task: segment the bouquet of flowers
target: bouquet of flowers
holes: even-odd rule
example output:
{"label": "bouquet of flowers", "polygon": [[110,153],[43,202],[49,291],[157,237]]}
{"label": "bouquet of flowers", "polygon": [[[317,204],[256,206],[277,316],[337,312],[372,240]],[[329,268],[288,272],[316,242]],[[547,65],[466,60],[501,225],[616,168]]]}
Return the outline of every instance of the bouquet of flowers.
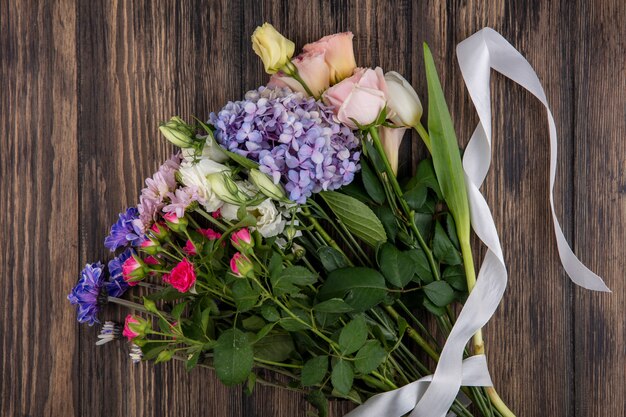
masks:
{"label": "bouquet of flowers", "polygon": [[[360,404],[372,397],[410,384],[435,372],[444,344],[426,325],[435,321],[444,337],[452,332],[458,312],[477,282],[470,240],[470,211],[461,154],[430,50],[424,45],[425,73],[428,84],[428,128],[422,124],[422,104],[414,88],[398,73],[356,66],[351,33],[338,33],[307,45],[293,58],[295,45],[266,23],[252,34],[252,46],[271,76],[267,85],[246,93],[242,101],[230,102],[207,118],[189,123],[176,116],[159,127],[163,136],[179,149],[146,182],[138,204],[122,213],[103,243],[115,256],[106,263],[87,264],[67,299],[78,308],[79,323],[100,323],[106,304],[118,304],[130,309],[124,324],[105,320],[97,345],[127,337],[133,362],[181,360],[189,371],[196,366],[212,367],[225,385],[242,384],[249,393],[259,383],[302,392],[322,417],[326,414],[328,398],[343,398]],[[493,388],[466,383],[445,408],[459,416],[513,416]],[[413,178],[397,178],[398,152],[404,134],[414,128],[431,155],[419,162]],[[484,343],[479,329],[462,355],[484,357]]]}

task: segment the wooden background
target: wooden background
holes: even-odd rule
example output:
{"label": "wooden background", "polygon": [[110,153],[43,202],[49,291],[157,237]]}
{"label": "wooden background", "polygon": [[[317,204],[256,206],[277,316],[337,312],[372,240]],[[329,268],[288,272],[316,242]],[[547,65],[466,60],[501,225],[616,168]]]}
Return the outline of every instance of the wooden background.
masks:
{"label": "wooden background", "polygon": [[[249,44],[249,34],[267,19],[300,46],[332,32],[353,30],[358,63],[402,72],[423,96],[426,90],[420,44],[426,40],[433,49],[461,141],[467,140],[477,120],[456,64],[454,45],[486,25],[497,29],[530,60],[543,82],[557,122],[561,147],[556,202],[565,232],[580,258],[605,279],[613,294],[595,294],[572,286],[559,265],[547,201],[548,151],[547,124],[542,106],[527,93],[498,75],[493,80],[495,159],[484,188],[502,237],[511,281],[500,309],[485,331],[492,376],[502,396],[521,417],[626,416],[626,290],[625,273],[626,183],[626,6],[622,0],[488,1],[274,1],[230,0],[214,1],[46,1],[4,0],[0,2],[0,367],[0,416],[220,416],[306,416],[306,404],[300,396],[260,388],[249,398],[237,388],[223,388],[210,371],[199,369],[187,374],[179,363],[132,366],[121,346],[94,347],[97,329],[76,325],[74,310],[64,298],[85,262],[108,257],[102,240],[120,210],[135,203],[142,182],[172,150],[157,134],[158,123],[172,115],[204,117],[267,79]],[[402,173],[410,174],[413,163],[424,151],[419,143],[406,140]],[[332,406],[336,417],[351,406],[342,402]],[[120,320],[123,313],[113,310],[109,314]]]}

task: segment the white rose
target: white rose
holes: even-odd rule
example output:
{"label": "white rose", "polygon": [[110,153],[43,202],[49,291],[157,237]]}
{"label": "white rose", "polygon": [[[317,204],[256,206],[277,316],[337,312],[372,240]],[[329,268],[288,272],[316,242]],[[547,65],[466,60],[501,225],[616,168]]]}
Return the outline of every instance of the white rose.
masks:
{"label": "white rose", "polygon": [[210,183],[207,179],[208,175],[219,172],[228,171],[228,167],[212,160],[207,158],[203,158],[195,162],[188,161],[183,161],[179,169],[180,179],[183,184],[187,186],[193,186],[197,188],[198,194],[202,200],[202,204],[207,211],[212,212],[220,208],[223,203],[211,189]]}
{"label": "white rose", "polygon": [[[247,212],[256,218],[257,222],[255,229],[264,237],[273,237],[283,232],[286,222],[282,215],[271,200],[267,199],[257,206],[246,207]],[[237,211],[239,210],[239,206],[231,204],[225,203],[220,210],[222,217],[230,221],[237,220]]]}

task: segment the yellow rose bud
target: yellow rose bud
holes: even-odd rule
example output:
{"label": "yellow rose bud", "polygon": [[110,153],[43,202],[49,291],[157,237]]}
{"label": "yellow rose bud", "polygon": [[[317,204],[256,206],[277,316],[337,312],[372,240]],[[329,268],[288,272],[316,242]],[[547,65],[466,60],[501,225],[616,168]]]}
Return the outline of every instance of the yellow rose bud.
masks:
{"label": "yellow rose bud", "polygon": [[294,53],[295,48],[295,44],[283,36],[269,23],[265,23],[261,26],[256,28],[251,38],[253,49],[258,56],[262,59],[265,69],[268,74],[275,74],[289,62]]}

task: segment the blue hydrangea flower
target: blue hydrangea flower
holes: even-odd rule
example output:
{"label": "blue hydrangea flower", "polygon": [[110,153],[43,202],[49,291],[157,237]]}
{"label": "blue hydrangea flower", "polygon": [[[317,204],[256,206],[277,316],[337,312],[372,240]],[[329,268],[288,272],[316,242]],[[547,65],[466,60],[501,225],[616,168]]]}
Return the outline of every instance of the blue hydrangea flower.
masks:
{"label": "blue hydrangea flower", "polygon": [[111,226],[110,233],[105,239],[104,245],[110,250],[113,251],[121,247],[125,247],[129,245],[134,246],[138,246],[144,240],[144,236],[141,230],[139,222],[135,220],[139,218],[138,208],[132,207],[127,209],[125,213],[120,213],[118,221]]}
{"label": "blue hydrangea flower", "polygon": [[311,97],[306,97],[300,93],[294,93],[287,89],[272,89],[261,87],[246,93],[244,101],[230,102],[216,114],[212,112],[209,122],[216,128],[215,138],[224,147],[259,163],[261,171],[271,176],[276,184],[282,181],[292,200],[302,204],[311,194],[326,190],[334,190],[350,183],[359,169],[360,143],[349,128],[334,120],[332,108]]}
{"label": "blue hydrangea flower", "polygon": [[118,256],[108,262],[109,279],[104,283],[107,294],[112,297],[119,297],[125,293],[129,286],[127,282],[123,279],[122,268],[123,263],[135,253],[134,249],[128,248]]}
{"label": "blue hydrangea flower", "polygon": [[95,323],[99,323],[97,316],[101,305],[103,304],[103,288],[104,280],[103,267],[102,263],[98,262],[93,264],[87,264],[81,272],[80,279],[67,298],[72,305],[77,305],[78,319],[79,323],[87,323],[91,326]]}

